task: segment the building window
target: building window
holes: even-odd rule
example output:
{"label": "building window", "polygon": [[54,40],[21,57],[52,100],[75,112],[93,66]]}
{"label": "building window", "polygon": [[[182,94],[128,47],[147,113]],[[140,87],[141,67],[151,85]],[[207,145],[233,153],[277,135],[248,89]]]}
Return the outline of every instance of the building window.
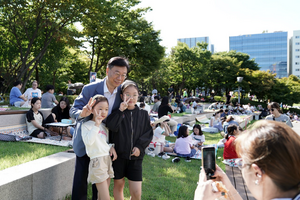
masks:
{"label": "building window", "polygon": [[300,58],[299,54],[298,56],[297,54],[296,58]]}
{"label": "building window", "polygon": [[300,49],[296,49],[295,51],[300,51]]}
{"label": "building window", "polygon": [[295,36],[295,38],[300,38],[300,36]]}
{"label": "building window", "polygon": [[295,71],[300,71],[300,69],[295,69]]}
{"label": "building window", "polygon": [[295,45],[300,45],[300,42],[296,42]]}
{"label": "building window", "polygon": [[295,62],[296,65],[299,65],[300,63],[299,62]]}

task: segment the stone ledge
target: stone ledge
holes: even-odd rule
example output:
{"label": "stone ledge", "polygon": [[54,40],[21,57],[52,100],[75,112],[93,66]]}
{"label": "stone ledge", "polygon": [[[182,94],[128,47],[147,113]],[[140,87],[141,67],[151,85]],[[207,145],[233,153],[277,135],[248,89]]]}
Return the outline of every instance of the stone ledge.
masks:
{"label": "stone ledge", "polygon": [[74,172],[75,166],[75,161],[76,157],[74,153],[61,152],[55,154],[32,161],[0,171],[0,189],[1,199],[5,199],[16,200],[23,199],[44,200],[61,199],[65,198],[67,195],[71,194]]}

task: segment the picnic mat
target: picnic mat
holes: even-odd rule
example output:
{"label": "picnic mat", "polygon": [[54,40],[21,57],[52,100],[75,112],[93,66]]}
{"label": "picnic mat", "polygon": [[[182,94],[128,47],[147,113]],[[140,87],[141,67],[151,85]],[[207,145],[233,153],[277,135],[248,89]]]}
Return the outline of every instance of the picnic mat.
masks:
{"label": "picnic mat", "polygon": [[58,146],[62,146],[69,147],[71,148],[73,144],[73,141],[71,140],[61,140],[60,142],[61,136],[49,136],[51,137],[46,137],[46,139],[41,139],[33,137],[32,138],[31,140],[26,140],[23,142],[31,142],[35,143],[46,144]]}

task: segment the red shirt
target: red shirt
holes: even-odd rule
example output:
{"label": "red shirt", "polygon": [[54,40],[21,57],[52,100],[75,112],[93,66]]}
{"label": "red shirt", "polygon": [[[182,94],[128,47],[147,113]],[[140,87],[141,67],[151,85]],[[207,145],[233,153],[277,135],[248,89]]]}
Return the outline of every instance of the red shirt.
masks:
{"label": "red shirt", "polygon": [[223,156],[224,159],[233,159],[238,158],[237,154],[235,150],[234,142],[236,138],[233,136],[229,136],[229,139],[225,142]]}

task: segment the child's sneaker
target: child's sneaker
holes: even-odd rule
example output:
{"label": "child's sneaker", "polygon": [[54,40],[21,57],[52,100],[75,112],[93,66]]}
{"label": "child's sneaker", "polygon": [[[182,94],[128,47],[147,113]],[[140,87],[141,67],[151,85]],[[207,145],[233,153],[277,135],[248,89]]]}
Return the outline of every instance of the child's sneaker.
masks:
{"label": "child's sneaker", "polygon": [[171,157],[166,154],[165,153],[162,157],[162,159],[166,160],[170,158]]}
{"label": "child's sneaker", "polygon": [[173,164],[174,163],[178,163],[180,160],[180,158],[178,157],[176,157],[172,159]]}
{"label": "child's sneaker", "polygon": [[168,136],[172,137],[176,137],[176,135],[175,134],[171,134]]}
{"label": "child's sneaker", "polygon": [[146,155],[152,156],[150,157],[155,157],[155,153],[154,152],[150,152]]}
{"label": "child's sneaker", "polygon": [[166,154],[164,152],[160,152],[158,155],[158,157],[161,157]]}
{"label": "child's sneaker", "polygon": [[185,161],[187,162],[191,162],[191,158],[190,157],[186,157]]}

